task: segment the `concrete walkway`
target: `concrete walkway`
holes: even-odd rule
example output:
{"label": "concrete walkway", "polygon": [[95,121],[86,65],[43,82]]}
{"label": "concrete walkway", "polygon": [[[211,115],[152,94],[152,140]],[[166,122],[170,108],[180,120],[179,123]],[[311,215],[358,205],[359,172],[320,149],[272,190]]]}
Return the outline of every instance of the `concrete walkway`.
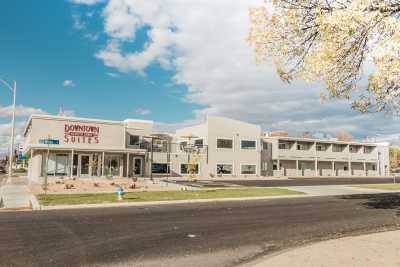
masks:
{"label": "concrete walkway", "polygon": [[308,195],[317,196],[326,196],[345,195],[364,194],[385,193],[389,193],[400,192],[400,190],[385,190],[365,188],[360,188],[353,185],[321,185],[317,186],[298,186],[278,187],[283,188],[300,192],[302,192]]}
{"label": "concrete walkway", "polygon": [[35,197],[29,189],[27,185],[28,185],[28,181],[26,177],[13,177],[4,184],[0,188],[0,207],[6,209],[38,209],[39,205]]}
{"label": "concrete walkway", "polygon": [[325,241],[302,247],[291,250],[272,256],[268,256],[246,266],[257,267],[264,267],[268,266],[281,267],[285,267],[289,266],[294,267],[327,267],[346,266],[391,267],[400,266],[400,231],[385,232],[353,237],[346,237],[334,240]]}

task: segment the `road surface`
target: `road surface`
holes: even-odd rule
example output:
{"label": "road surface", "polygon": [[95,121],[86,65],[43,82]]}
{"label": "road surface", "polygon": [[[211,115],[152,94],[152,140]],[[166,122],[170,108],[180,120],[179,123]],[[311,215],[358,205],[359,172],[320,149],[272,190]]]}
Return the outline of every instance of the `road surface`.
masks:
{"label": "road surface", "polygon": [[0,263],[4,266],[176,266],[236,266],[266,254],[291,247],[335,237],[360,234],[400,228],[400,194],[382,194],[378,195],[360,195],[333,197],[319,197],[207,203],[153,206],[26,212],[0,212]]}

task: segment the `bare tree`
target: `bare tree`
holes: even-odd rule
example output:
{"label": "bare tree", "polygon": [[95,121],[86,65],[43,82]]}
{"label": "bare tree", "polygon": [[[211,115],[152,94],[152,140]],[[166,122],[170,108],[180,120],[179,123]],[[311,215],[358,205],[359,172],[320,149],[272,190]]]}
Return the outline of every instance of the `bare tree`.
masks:
{"label": "bare tree", "polygon": [[348,132],[345,130],[338,130],[336,133],[336,139],[339,141],[354,141],[354,137]]}

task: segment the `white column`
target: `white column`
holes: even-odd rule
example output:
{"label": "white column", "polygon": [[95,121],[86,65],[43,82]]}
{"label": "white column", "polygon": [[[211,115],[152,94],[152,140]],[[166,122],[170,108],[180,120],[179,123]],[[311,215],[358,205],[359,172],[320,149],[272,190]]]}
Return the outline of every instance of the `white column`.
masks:
{"label": "white column", "polygon": [[280,160],[278,158],[277,163],[277,165],[278,175],[281,176],[280,164]]}
{"label": "white column", "polygon": [[351,162],[349,159],[348,164],[349,177],[350,176],[352,176],[352,170],[351,166]]}
{"label": "white column", "polygon": [[333,161],[331,162],[332,170],[332,176],[335,176],[335,162]]}
{"label": "white column", "polygon": [[102,155],[102,163],[101,172],[101,176],[104,177],[104,160],[105,154],[103,150]]}
{"label": "white column", "polygon": [[363,165],[364,176],[367,176],[366,169],[366,163],[364,160]]}
{"label": "white column", "polygon": [[73,165],[74,153],[74,149],[72,149],[71,152],[70,168],[70,178],[74,177],[73,176]]}
{"label": "white column", "polygon": [[299,168],[299,164],[297,163],[299,163],[297,159],[296,161],[296,176],[299,176],[299,171],[298,173]]}
{"label": "white column", "polygon": [[315,176],[318,176],[319,175],[318,170],[318,161],[316,157],[315,159],[315,163],[314,161],[315,167],[314,165],[315,169]]}
{"label": "white column", "polygon": [[127,155],[126,170],[126,177],[129,177],[129,162],[130,154],[128,151]]}

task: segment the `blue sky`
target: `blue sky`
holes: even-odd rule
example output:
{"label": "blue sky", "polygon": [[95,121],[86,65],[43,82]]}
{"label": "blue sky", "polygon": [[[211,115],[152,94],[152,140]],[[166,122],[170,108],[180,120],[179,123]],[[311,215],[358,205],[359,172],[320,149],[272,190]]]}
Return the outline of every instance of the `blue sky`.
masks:
{"label": "blue sky", "polygon": [[[104,66],[103,62],[95,58],[95,53],[106,44],[105,37],[102,33],[102,21],[99,17],[101,7],[90,10],[85,6],[74,5],[67,1],[59,0],[41,0],[39,6],[38,1],[30,0],[15,0],[11,1],[1,1],[0,8],[2,10],[0,34],[1,38],[0,63],[0,77],[10,80],[16,79],[18,83],[18,103],[28,106],[40,108],[50,113],[58,113],[60,106],[67,110],[72,110],[79,116],[119,120],[129,117],[149,118],[159,121],[171,122],[183,120],[194,116],[191,111],[196,105],[183,102],[182,97],[186,87],[173,85],[170,81],[173,73],[162,69],[156,65],[149,67],[144,75],[136,73],[124,74]],[[81,29],[75,25],[74,16],[80,16],[84,17],[86,12],[93,12],[93,16],[85,21],[87,29]],[[145,34],[138,34],[138,39],[126,46],[133,50],[140,49],[147,40]],[[0,105],[5,106],[9,104],[5,90],[1,90],[0,99]],[[91,33],[100,35],[96,41],[83,35]],[[73,80],[73,86],[62,86],[65,80]],[[111,77],[106,73],[116,73],[119,77]]]}
{"label": "blue sky", "polygon": [[[137,118],[154,120],[158,129],[171,131],[175,128],[202,122],[208,114],[225,116],[259,124],[266,130],[286,130],[295,135],[310,131],[318,136],[334,136],[338,130],[346,130],[362,141],[367,138],[399,143],[400,126],[397,119],[379,114],[361,114],[352,110],[348,101],[321,102],[319,95],[326,90],[321,86],[298,81],[289,85],[284,83],[277,77],[275,68],[269,64],[255,65],[253,49],[246,41],[249,25],[248,8],[263,4],[263,0],[232,1],[228,0],[190,0],[184,1],[166,0],[4,0],[0,2],[0,77],[11,81],[16,78],[18,85],[18,101],[17,139],[21,140],[21,132],[27,117],[33,113],[42,112],[56,115],[62,106],[66,114],[84,117],[118,120]],[[0,152],[6,150],[10,129],[10,109],[11,95],[4,87],[0,87]]]}

